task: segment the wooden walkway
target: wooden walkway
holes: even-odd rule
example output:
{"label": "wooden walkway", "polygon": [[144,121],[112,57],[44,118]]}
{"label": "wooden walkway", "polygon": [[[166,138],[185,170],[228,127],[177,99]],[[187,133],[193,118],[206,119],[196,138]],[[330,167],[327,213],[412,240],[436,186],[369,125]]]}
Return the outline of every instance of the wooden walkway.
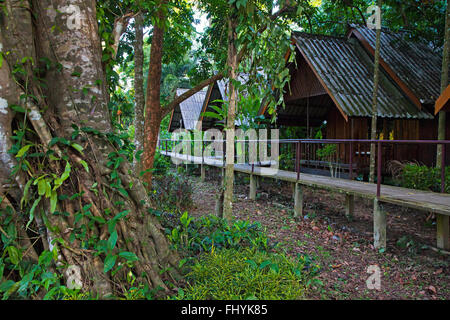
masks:
{"label": "wooden walkway", "polygon": [[[245,164],[234,164],[234,171],[245,173],[251,175],[250,188],[251,199],[253,198],[256,191],[254,176],[259,176],[296,183],[295,202],[295,215],[302,215],[303,209],[303,197],[301,186],[330,190],[330,191],[346,194],[346,214],[350,217],[353,213],[353,204],[354,196],[362,197],[374,200],[374,223],[375,247],[386,247],[385,240],[386,229],[385,222],[386,218],[379,204],[383,202],[435,213],[437,216],[437,247],[447,250],[450,249],[449,236],[450,195],[446,194],[416,190],[385,185],[381,185],[381,196],[377,200],[377,188],[376,184],[364,182],[334,178],[324,176],[301,173],[298,181],[297,178],[297,173],[283,170],[276,170],[266,167],[254,166],[253,171],[251,165]],[[189,160],[189,163],[212,166],[224,168],[223,159],[204,158],[177,154],[170,152],[161,151],[161,154],[183,161]],[[377,239],[377,233],[381,234],[380,239]]]}

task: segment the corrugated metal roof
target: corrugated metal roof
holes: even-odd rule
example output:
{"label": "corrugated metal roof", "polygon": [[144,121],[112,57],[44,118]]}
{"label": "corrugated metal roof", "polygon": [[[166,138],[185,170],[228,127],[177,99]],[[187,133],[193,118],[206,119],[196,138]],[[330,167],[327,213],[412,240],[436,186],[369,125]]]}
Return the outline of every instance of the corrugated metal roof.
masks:
{"label": "corrugated metal roof", "polygon": [[[180,120],[182,120],[181,127],[190,130],[194,130],[199,118],[206,95],[206,91],[202,90],[193,95],[179,104],[175,108],[172,116],[172,120],[169,127],[169,131],[173,131],[177,128],[180,128]],[[177,95],[178,97],[190,89],[177,89]]]}
{"label": "corrugated metal roof", "polygon": [[[299,33],[295,33],[294,37],[298,48],[322,81],[329,93],[343,113],[351,117],[370,117],[372,114],[373,62],[358,42],[343,38]],[[381,72],[378,96],[378,116],[389,118],[422,119],[430,119],[434,117],[425,110],[419,110],[398,88],[388,77]]]}
{"label": "corrugated metal roof", "polygon": [[[209,107],[212,105],[215,105],[221,108],[223,101],[227,102],[229,99],[228,91],[229,87],[229,79],[222,79],[211,84],[209,90],[211,90],[211,94],[208,99],[208,101],[205,101],[206,104],[204,112],[217,112],[213,109]],[[203,117],[202,124],[202,130],[206,130],[211,128],[223,126],[224,121],[209,117]],[[242,73],[237,76],[237,80],[243,85],[244,85],[248,82],[249,78],[248,74]],[[236,126],[241,126],[241,120],[236,118],[235,123]],[[243,120],[243,124],[248,125],[248,120]]]}
{"label": "corrugated metal roof", "polygon": [[[441,69],[442,65],[442,55],[433,51],[432,48],[423,42],[413,41],[406,38],[407,33],[394,33],[387,30],[383,29],[381,33],[381,39],[380,56],[396,74],[400,78],[422,103],[427,104],[433,104],[440,94]],[[363,26],[352,25],[354,31],[359,32],[374,50],[376,42],[376,31]]]}

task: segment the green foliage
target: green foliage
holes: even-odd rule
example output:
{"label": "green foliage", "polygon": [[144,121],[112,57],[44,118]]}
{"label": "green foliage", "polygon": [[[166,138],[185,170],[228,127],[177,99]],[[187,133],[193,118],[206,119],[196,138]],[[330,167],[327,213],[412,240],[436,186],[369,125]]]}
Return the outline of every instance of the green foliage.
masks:
{"label": "green foliage", "polygon": [[167,176],[166,175],[170,168],[172,163],[169,157],[163,155],[159,152],[156,152],[154,158],[154,162],[152,170],[154,176],[159,177]]}
{"label": "green foliage", "polygon": [[318,149],[316,152],[318,157],[323,160],[330,161],[331,161],[337,150],[337,146],[334,144],[327,144],[322,148]]}
{"label": "green foliage", "polygon": [[[438,168],[434,168],[425,166],[421,166],[416,164],[407,164],[403,166],[402,171],[400,175],[397,179],[400,186],[407,188],[432,191],[439,192],[441,191],[441,170]],[[450,166],[445,168],[445,192],[450,194]]]}
{"label": "green foliage", "polygon": [[[90,167],[86,161],[72,162],[67,153],[69,148],[83,156],[84,149],[79,143],[86,140],[88,134],[103,138],[118,149],[109,154],[107,165],[110,169],[110,183],[108,187],[120,193],[124,196],[128,196],[119,176],[119,167],[128,155],[127,135],[104,134],[88,127],[79,128],[74,125],[72,134],[69,138],[56,137],[51,140],[48,147],[31,143],[26,138],[27,128],[19,128],[13,137],[15,143],[9,151],[19,160],[13,171],[13,176],[22,171],[27,178],[20,204],[20,213],[8,206],[0,210],[0,245],[1,249],[0,264],[0,296],[4,299],[28,299],[32,298],[55,299],[84,299],[92,297],[76,288],[71,289],[69,284],[64,285],[65,281],[62,275],[69,266],[58,258],[60,248],[65,247],[74,250],[90,250],[104,261],[104,273],[109,272],[113,275],[125,268],[132,270],[137,257],[134,253],[120,250],[117,246],[118,236],[116,228],[119,221],[125,220],[129,211],[125,209],[114,216],[111,213],[111,208],[105,208],[104,216],[97,216],[90,211],[92,204],[85,204],[81,210],[72,213],[74,221],[66,234],[67,238],[59,237],[53,238],[49,250],[42,249],[42,238],[46,231],[59,235],[62,231],[50,222],[50,215],[66,217],[71,215],[67,212],[62,212],[59,203],[65,200],[75,200],[83,196],[71,187],[75,169],[89,172]],[[107,239],[101,241],[96,235],[92,236],[90,230],[105,227]],[[39,256],[37,262],[30,258],[28,253],[33,246]],[[95,194],[99,193],[98,186],[96,182],[88,188]],[[30,237],[31,247],[24,247],[24,237]],[[50,166],[54,168],[61,168],[60,172],[45,170]],[[124,202],[114,202],[116,208],[124,207]],[[44,201],[48,201],[50,210],[44,211]],[[49,148],[58,145],[60,154]],[[0,204],[7,199],[1,197]],[[73,248],[75,240],[78,246]],[[26,220],[26,225],[21,223]],[[40,152],[43,148],[46,152]]]}
{"label": "green foliage", "polygon": [[310,258],[306,256],[300,256],[295,260],[281,254],[259,251],[255,248],[227,249],[213,249],[209,252],[204,253],[198,262],[192,266],[192,270],[187,276],[189,283],[185,290],[180,290],[178,296],[174,299],[199,300],[241,300],[245,299],[260,300],[281,300],[302,299],[308,287],[319,282],[315,278],[319,269],[317,265],[310,264]]}
{"label": "green foliage", "polygon": [[177,222],[167,225],[166,232],[174,247],[179,250],[181,249],[185,252],[190,252],[194,254],[211,251],[214,248],[233,248],[254,247],[260,249],[268,249],[268,240],[259,223],[252,223],[248,221],[237,220],[230,224],[224,219],[212,215],[204,216],[194,219],[185,212]]}
{"label": "green foliage", "polygon": [[171,211],[181,212],[189,208],[192,204],[192,195],[193,191],[191,183],[187,179],[187,178],[180,174],[168,172],[166,167],[167,163],[166,161],[170,161],[161,156],[158,161],[158,167],[154,170],[157,172],[164,172],[163,174],[154,176],[152,180],[152,192],[150,192],[150,197],[160,210]]}

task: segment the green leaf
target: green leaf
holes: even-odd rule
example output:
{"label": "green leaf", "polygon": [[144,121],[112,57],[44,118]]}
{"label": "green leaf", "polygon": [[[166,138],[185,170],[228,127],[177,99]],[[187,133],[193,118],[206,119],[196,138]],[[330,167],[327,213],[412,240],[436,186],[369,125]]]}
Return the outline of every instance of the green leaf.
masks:
{"label": "green leaf", "polygon": [[270,269],[276,273],[280,272],[279,271],[279,266],[276,264],[274,263],[270,265]]}
{"label": "green leaf", "polygon": [[257,269],[258,267],[258,266],[255,261],[248,259],[250,260],[245,260],[246,263],[250,264],[253,268]]}
{"label": "green leaf", "polygon": [[80,145],[76,143],[72,143],[71,146],[75,149],[81,154],[83,155],[83,152],[84,148]]}
{"label": "green leaf", "polygon": [[47,183],[45,179],[41,179],[40,181],[39,179],[38,186],[38,192],[39,196],[44,196],[46,192]]}
{"label": "green leaf", "polygon": [[204,117],[206,117],[215,118],[219,120],[223,120],[223,117],[219,114],[218,114],[211,112],[204,112],[202,113]]}
{"label": "green leaf", "polygon": [[261,269],[261,270],[265,268],[267,266],[271,264],[271,261],[269,260],[265,260],[267,261],[264,261],[260,264],[259,269]]}
{"label": "green leaf", "polygon": [[58,197],[57,196],[57,192],[54,190],[51,191],[50,202],[50,213],[54,213],[56,209]]}
{"label": "green leaf", "polygon": [[25,113],[26,111],[26,109],[18,105],[10,105],[9,107],[14,111],[21,113]]}
{"label": "green leaf", "polygon": [[19,158],[23,156],[30,148],[31,146],[32,148],[33,144],[29,144],[21,148],[18,152],[16,156],[16,158]]}
{"label": "green leaf", "polygon": [[123,258],[128,261],[135,261],[139,260],[137,256],[134,253],[125,251],[119,253],[119,257]]}
{"label": "green leaf", "polygon": [[41,196],[39,196],[34,202],[30,210],[30,218],[26,226],[27,229],[29,225],[33,220],[34,216],[34,212],[41,199]]}
{"label": "green leaf", "polygon": [[104,264],[104,272],[106,273],[111,270],[114,266],[117,258],[117,256],[110,254],[108,254],[105,259]]}
{"label": "green leaf", "polygon": [[54,187],[53,190],[55,190],[59,188],[63,183],[70,175],[71,171],[71,164],[70,166],[69,162],[66,162],[65,170],[63,173],[60,178],[55,179],[54,183]]}
{"label": "green leaf", "polygon": [[2,283],[0,283],[0,292],[5,292],[9,290],[15,283],[15,282],[11,280],[8,280]]}
{"label": "green leaf", "polygon": [[111,234],[110,238],[108,240],[108,248],[109,250],[113,250],[117,242],[118,236],[117,231],[113,231]]}
{"label": "green leaf", "polygon": [[24,188],[23,196],[21,200],[21,204],[20,208],[23,209],[23,205],[28,202],[28,196],[29,188],[32,182],[31,178],[26,184]]}
{"label": "green leaf", "polygon": [[21,258],[21,256],[20,252],[16,247],[12,246],[8,246],[6,249],[6,250],[8,253],[11,263],[14,263],[12,264],[16,265],[20,262]]}
{"label": "green leaf", "polygon": [[87,173],[88,172],[89,174],[89,167],[87,163],[85,162],[87,161],[81,160],[80,159],[80,164],[83,166]]}

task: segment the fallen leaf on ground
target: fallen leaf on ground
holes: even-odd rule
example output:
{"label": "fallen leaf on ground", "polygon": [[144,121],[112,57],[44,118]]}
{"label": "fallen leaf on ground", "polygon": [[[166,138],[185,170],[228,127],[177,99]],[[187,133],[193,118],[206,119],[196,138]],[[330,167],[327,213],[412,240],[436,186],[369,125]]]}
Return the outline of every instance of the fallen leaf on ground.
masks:
{"label": "fallen leaf on ground", "polygon": [[434,286],[430,285],[430,286],[426,288],[427,290],[434,294],[438,293],[437,292],[436,288]]}

